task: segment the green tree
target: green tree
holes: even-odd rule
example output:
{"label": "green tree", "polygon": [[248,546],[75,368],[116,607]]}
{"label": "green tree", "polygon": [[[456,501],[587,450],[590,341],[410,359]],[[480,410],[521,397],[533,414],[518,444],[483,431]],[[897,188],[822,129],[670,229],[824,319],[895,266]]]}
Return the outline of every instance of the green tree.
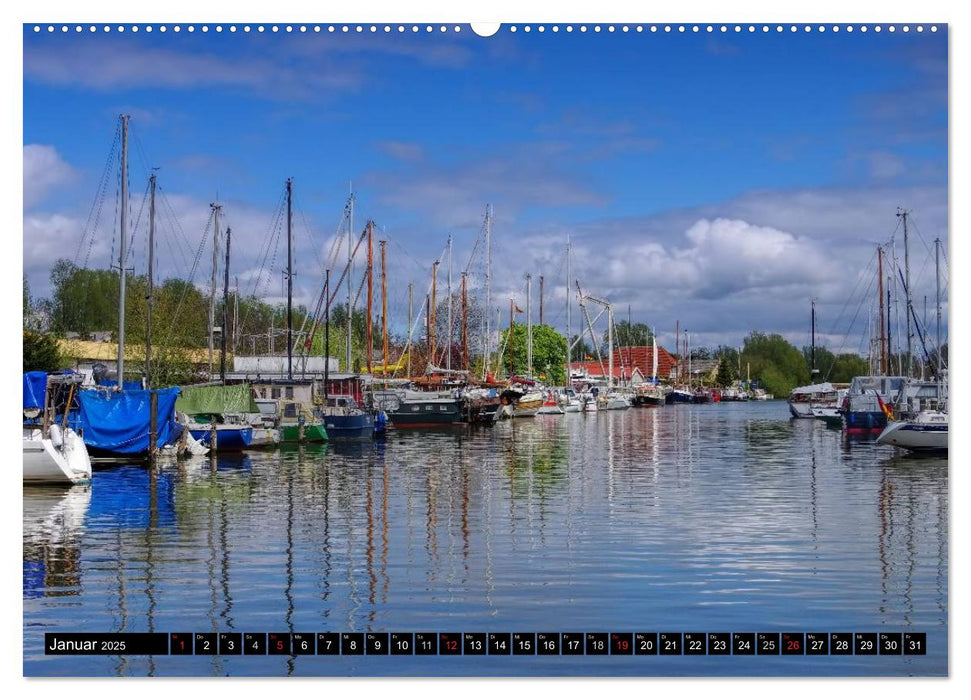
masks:
{"label": "green tree", "polygon": [[23,372],[34,371],[54,372],[63,368],[57,340],[54,336],[35,332],[24,329],[23,334]]}
{"label": "green tree", "polygon": [[851,382],[853,377],[869,374],[869,367],[867,361],[863,358],[853,353],[844,353],[835,357],[832,365],[832,369],[828,376],[829,380],[834,382],[847,383]]}
{"label": "green tree", "polygon": [[719,361],[716,379],[716,383],[720,386],[724,387],[731,386],[739,377],[738,372],[739,354],[737,349],[729,346],[719,346],[714,352],[713,357]]}
{"label": "green tree", "polygon": [[[560,385],[565,383],[566,339],[550,326],[532,326],[533,368],[534,374],[545,378],[547,382]],[[521,324],[514,324],[511,348],[508,340],[509,328],[501,331],[501,344],[504,348],[503,355],[503,366],[508,370],[511,353],[513,364],[513,371],[518,375],[525,375],[528,370],[527,363],[527,327]]]}
{"label": "green tree", "polygon": [[94,270],[78,268],[66,259],[60,259],[54,265],[51,272],[51,322],[53,332],[59,335],[72,331],[86,339],[92,331],[107,330],[118,332],[118,273],[108,270]]}
{"label": "green tree", "polygon": [[[643,323],[633,323],[623,320],[614,324],[613,340],[615,347],[633,346],[633,347],[650,345],[653,335],[647,325]],[[605,330],[602,340],[601,349],[605,353],[609,336]]]}
{"label": "green tree", "polygon": [[[811,346],[803,346],[802,353],[808,370],[810,370],[810,381],[814,382],[818,380],[820,382],[827,380],[838,381],[831,378],[832,369],[836,360],[836,356],[829,350],[822,346],[817,346],[813,358],[813,350]],[[811,372],[814,367],[818,371],[815,373]]]}
{"label": "green tree", "polygon": [[745,338],[741,362],[750,364],[753,378],[757,378],[768,391],[777,396],[786,396],[797,386],[809,383],[809,373],[803,353],[778,334],[767,334],[758,331],[754,331]]}

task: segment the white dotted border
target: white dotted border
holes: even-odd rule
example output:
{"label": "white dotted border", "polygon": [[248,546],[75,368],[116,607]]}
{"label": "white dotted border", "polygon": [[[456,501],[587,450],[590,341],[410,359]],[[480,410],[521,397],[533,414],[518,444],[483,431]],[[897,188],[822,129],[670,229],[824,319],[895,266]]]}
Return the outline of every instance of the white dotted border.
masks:
{"label": "white dotted border", "polygon": [[[459,33],[465,30],[459,25],[213,25],[105,25],[33,25],[34,33],[75,32],[104,33],[173,32],[204,33],[213,32],[274,33],[366,33],[406,33]],[[537,31],[544,34],[548,28],[553,33],[591,32],[654,33],[753,33],[814,32],[851,33],[855,31],[880,33],[885,30],[890,33],[915,31],[920,34],[927,30],[933,33],[938,31],[938,25],[816,25],[583,25],[520,25],[512,24],[501,28],[510,33]]]}

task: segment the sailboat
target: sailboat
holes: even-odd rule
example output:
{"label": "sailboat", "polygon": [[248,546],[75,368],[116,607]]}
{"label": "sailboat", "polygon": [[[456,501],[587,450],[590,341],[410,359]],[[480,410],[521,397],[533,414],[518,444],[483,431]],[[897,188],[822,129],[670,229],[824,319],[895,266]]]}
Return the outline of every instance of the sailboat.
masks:
{"label": "sailboat", "polygon": [[[180,388],[142,389],[128,385],[125,381],[125,315],[127,216],[128,204],[128,115],[120,115],[121,143],[121,170],[119,244],[119,318],[116,386],[106,389],[86,389],[78,392],[79,422],[85,444],[92,455],[145,456],[161,449],[189,450],[198,452],[199,448],[189,442],[189,435],[175,421],[175,402]],[[154,222],[154,202],[155,182],[154,175],[150,178],[151,198],[149,222],[149,323],[151,317],[152,261]],[[146,368],[150,367],[150,342],[146,342]]]}
{"label": "sailboat", "polygon": [[660,384],[657,376],[658,368],[658,351],[656,329],[652,333],[653,338],[652,357],[652,374],[650,382],[638,386],[635,391],[634,401],[635,405],[640,405],[657,406],[666,404],[668,396],[672,391],[670,387]]}
{"label": "sailboat", "polygon": [[[84,483],[91,479],[91,463],[83,440],[69,424],[76,388],[82,381],[81,374],[48,374],[44,372],[27,372],[23,376],[23,482],[29,483],[71,484]],[[67,390],[67,397],[60,395]]]}
{"label": "sailboat", "polygon": [[935,261],[937,284],[937,354],[934,380],[911,379],[904,381],[895,399],[889,421],[876,440],[877,444],[891,445],[920,453],[937,453],[946,454],[948,450],[949,416],[947,405],[947,372],[942,355],[941,331],[940,274],[939,257],[940,239],[935,241]]}

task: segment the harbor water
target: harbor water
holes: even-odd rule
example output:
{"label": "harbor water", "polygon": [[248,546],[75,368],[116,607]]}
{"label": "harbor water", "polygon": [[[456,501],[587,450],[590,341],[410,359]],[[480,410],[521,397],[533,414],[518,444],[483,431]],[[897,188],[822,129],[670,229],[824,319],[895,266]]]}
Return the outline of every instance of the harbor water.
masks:
{"label": "harbor water", "polygon": [[[23,612],[26,676],[538,675],[941,676],[948,672],[948,459],[915,458],[869,442],[849,442],[819,421],[790,419],[782,401],[661,407],[507,420],[490,427],[395,431],[382,441],[301,447],[164,463],[152,469],[136,464],[100,465],[89,487],[24,489]],[[906,632],[927,633],[927,655],[825,656],[45,656],[44,633],[91,632]]]}

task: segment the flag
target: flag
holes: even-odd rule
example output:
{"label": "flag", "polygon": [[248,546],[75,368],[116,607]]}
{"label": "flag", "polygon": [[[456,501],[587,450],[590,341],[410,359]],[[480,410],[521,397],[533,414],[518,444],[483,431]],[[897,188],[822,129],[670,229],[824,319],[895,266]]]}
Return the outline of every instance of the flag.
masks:
{"label": "flag", "polygon": [[514,307],[515,313],[524,313],[524,311],[514,304]]}

